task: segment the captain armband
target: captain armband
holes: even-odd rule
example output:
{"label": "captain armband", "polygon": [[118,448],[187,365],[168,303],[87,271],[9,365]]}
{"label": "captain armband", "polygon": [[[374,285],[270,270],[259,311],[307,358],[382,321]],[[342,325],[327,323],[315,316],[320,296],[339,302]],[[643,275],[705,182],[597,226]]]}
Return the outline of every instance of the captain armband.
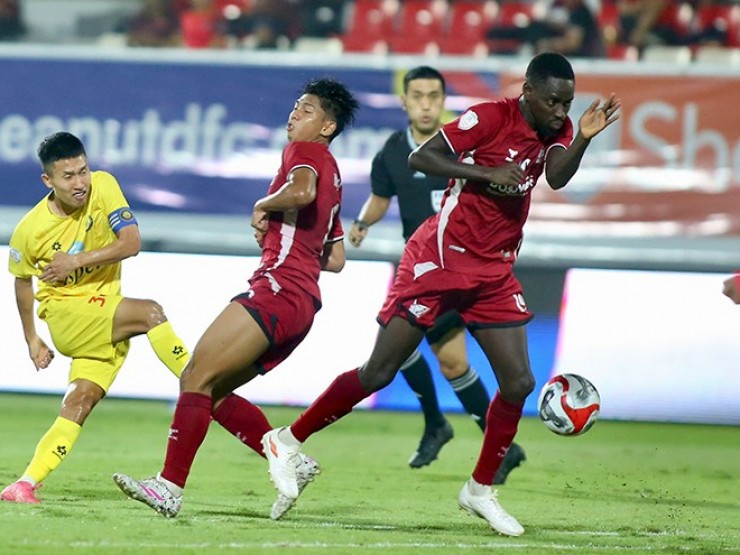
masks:
{"label": "captain armband", "polygon": [[117,234],[121,229],[129,225],[139,225],[135,217],[129,207],[123,207],[109,214],[108,218],[111,229]]}

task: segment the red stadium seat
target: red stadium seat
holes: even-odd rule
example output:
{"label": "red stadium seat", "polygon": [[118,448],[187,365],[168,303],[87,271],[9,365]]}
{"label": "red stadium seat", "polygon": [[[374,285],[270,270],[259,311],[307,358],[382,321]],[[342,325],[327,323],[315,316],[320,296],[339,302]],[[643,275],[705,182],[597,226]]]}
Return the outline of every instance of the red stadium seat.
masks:
{"label": "red stadium seat", "polygon": [[383,38],[391,35],[393,30],[393,25],[396,14],[396,5],[382,0],[356,0],[352,8],[352,13],[347,33],[351,34],[379,38]]}
{"label": "red stadium seat", "polygon": [[[513,1],[505,1],[500,4],[499,12],[489,27],[497,26],[502,28],[519,27],[527,27],[534,18],[536,5],[535,4]],[[487,45],[492,53],[515,53],[521,45],[519,41],[504,39],[487,39]]]}
{"label": "red stadium seat", "polygon": [[436,0],[406,0],[402,5],[401,10],[399,27],[397,29],[395,35],[399,37],[413,37],[422,40],[431,39],[433,40],[442,35],[443,27],[447,10],[447,3]]}
{"label": "red stadium seat", "polygon": [[391,36],[398,4],[384,0],[356,0],[353,5],[347,32],[341,37],[344,50],[350,52],[372,52],[379,53],[387,50],[387,38]]}
{"label": "red stadium seat", "polygon": [[706,5],[700,7],[696,15],[696,19],[701,29],[705,30],[713,27],[720,30],[726,30],[725,46],[734,47],[740,47],[740,5]]}
{"label": "red stadium seat", "polygon": [[455,1],[451,7],[450,24],[444,36],[452,38],[455,37],[461,41],[472,42],[484,40],[486,32],[493,23],[496,10],[496,6],[495,2]]}

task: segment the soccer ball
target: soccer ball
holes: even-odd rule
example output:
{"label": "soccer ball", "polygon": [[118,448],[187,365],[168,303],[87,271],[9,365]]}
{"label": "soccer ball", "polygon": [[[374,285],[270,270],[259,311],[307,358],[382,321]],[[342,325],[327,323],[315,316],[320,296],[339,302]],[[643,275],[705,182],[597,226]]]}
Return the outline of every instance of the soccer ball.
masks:
{"label": "soccer ball", "polygon": [[559,435],[572,436],[582,434],[591,428],[598,418],[600,407],[600,395],[592,383],[584,377],[574,374],[561,374],[550,379],[541,390],[538,401],[538,411],[541,419],[547,428]]}

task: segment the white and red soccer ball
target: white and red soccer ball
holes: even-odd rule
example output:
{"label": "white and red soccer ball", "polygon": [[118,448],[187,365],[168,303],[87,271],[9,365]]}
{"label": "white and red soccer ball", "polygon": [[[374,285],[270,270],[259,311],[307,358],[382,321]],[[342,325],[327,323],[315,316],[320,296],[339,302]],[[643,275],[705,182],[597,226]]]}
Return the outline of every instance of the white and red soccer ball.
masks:
{"label": "white and red soccer ball", "polygon": [[570,436],[582,434],[591,428],[598,418],[600,407],[600,395],[592,383],[584,377],[574,374],[562,374],[554,377],[545,384],[540,393],[538,401],[538,412],[541,419],[547,428],[559,435]]}

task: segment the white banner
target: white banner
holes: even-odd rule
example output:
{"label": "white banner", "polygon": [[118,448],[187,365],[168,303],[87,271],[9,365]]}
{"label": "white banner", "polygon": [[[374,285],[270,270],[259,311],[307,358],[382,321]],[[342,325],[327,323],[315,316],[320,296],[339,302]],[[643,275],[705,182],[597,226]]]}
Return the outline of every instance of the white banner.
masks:
{"label": "white banner", "polygon": [[[338,374],[362,364],[369,355],[377,332],[376,316],[384,300],[394,272],[394,266],[388,262],[348,261],[341,274],[322,273],[320,283],[324,303],[307,338],[285,362],[266,376],[257,378],[239,390],[254,403],[309,405]],[[155,300],[163,306],[176,331],[191,350],[206,328],[235,295],[246,289],[246,281],[258,264],[259,258],[180,254],[143,253],[123,263],[123,294],[129,297]],[[29,359],[15,303],[12,276],[4,269],[0,273],[0,319],[2,330],[3,369],[0,373],[0,391],[47,392],[63,392],[67,385],[69,360],[58,353],[50,367],[37,373]],[[155,356],[144,335],[133,339],[129,356],[110,392],[110,396],[166,399],[177,399],[178,382]],[[52,346],[45,322],[37,321],[37,331]],[[0,248],[0,260],[7,261],[8,247]],[[371,405],[372,397],[361,405]]]}

